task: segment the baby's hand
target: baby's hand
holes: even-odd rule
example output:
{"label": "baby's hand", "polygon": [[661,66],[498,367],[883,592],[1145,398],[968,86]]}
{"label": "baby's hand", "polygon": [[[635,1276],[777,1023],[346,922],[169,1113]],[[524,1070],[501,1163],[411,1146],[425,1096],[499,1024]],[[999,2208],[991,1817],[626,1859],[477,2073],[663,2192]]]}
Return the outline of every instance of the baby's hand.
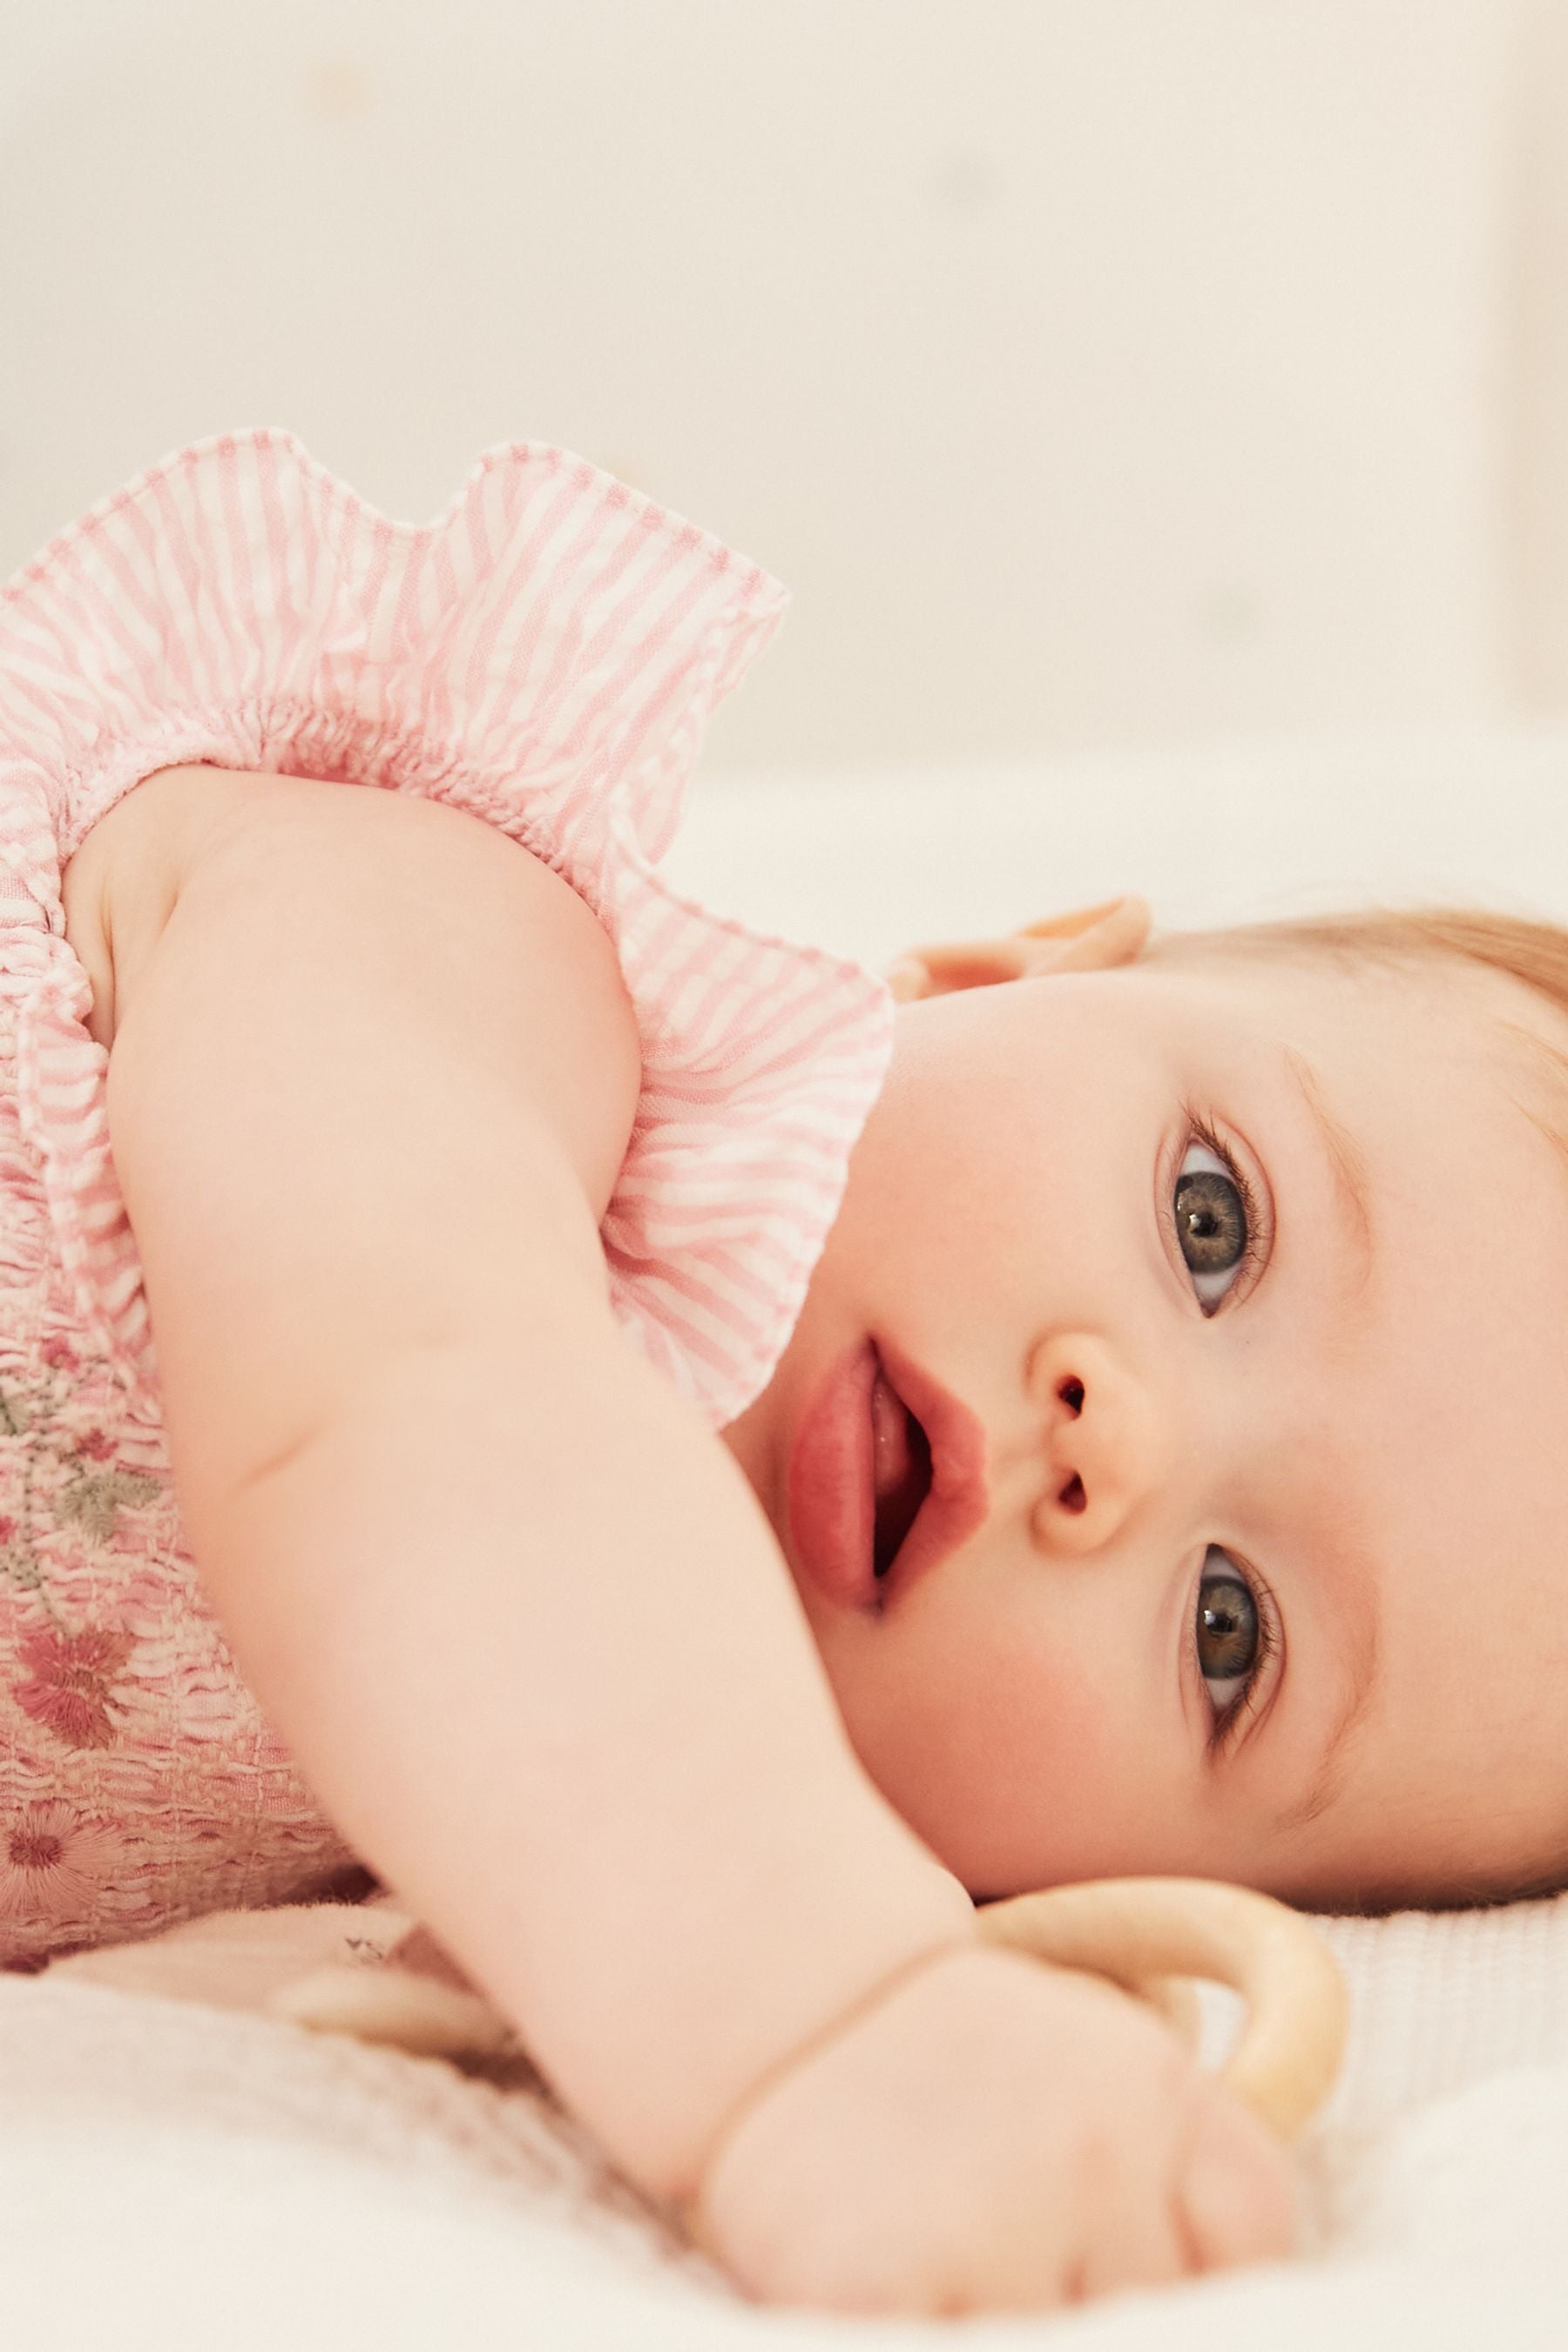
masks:
{"label": "baby's hand", "polygon": [[1289,2161],[1267,2129],[1201,2070],[1151,2012],[1103,1983],[1001,1950],[962,1949],[933,1957],[787,2071],[744,2112],[711,2158],[697,2204],[702,2242],[755,2299],[847,2313],[930,2316],[1050,2307],[1116,2289],[1154,2285],[1225,2265],[1288,2257],[1297,2240]]}

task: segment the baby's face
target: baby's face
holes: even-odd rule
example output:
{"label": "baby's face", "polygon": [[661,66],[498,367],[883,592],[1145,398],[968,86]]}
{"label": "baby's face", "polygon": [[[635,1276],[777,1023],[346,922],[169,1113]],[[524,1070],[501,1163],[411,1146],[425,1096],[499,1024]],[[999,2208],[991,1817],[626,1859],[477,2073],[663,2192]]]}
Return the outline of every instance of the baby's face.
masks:
{"label": "baby's face", "polygon": [[[1285,960],[1134,967],[976,989],[900,1008],[889,1078],[853,1158],[847,1194],[788,1349],[763,1397],[724,1433],[777,1533],[853,1744],[875,1782],[938,1855],[978,1897],[1084,1876],[1150,1872],[1216,1875],[1322,1904],[1494,1885],[1568,1856],[1568,1165],[1543,1129],[1552,1100],[1517,1032],[1568,1043],[1568,1025],[1517,982],[1440,962],[1397,971]],[[898,1566],[873,1600],[831,1600],[814,1580],[788,1503],[791,1448],[824,1382],[872,1337],[969,1408],[984,1437],[984,1516],[965,1540],[900,1587]]]}

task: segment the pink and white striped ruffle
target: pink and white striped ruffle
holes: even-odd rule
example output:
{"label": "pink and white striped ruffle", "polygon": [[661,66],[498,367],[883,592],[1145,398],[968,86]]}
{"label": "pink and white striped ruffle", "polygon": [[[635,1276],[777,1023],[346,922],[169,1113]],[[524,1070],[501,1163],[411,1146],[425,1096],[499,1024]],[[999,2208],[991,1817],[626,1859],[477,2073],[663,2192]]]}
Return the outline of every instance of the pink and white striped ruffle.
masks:
{"label": "pink and white striped ruffle", "polygon": [[650,1359],[721,1427],[759,1393],[784,1349],[842,1193],[849,1152],[883,1078],[891,1038],[891,1003],[880,982],[847,961],[765,937],[705,911],[659,878],[706,718],[774,629],[786,599],[777,582],[718,541],[561,448],[518,442],[485,451],[446,512],[424,527],[389,521],[320,467],[289,434],[259,430],[216,436],[168,457],[93,508],[0,591],[0,969],[38,977],[21,1007],[26,1121],[46,1161],[52,1212],[85,1318],[134,1387],[154,1376],[134,1244],[113,1179],[102,1081],[108,1058],[84,1028],[90,992],[65,941],[59,873],[93,824],[146,774],[184,761],[302,775],[441,798],[486,819],[542,857],[578,890],[613,938],[639,1022],[645,1079],[636,1133],[602,1229],[616,1313]]}

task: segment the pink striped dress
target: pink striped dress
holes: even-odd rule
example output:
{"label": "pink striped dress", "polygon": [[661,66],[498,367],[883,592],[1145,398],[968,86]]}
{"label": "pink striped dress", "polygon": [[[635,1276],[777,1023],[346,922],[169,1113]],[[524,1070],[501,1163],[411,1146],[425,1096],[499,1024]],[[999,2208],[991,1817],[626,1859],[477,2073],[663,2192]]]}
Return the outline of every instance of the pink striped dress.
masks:
{"label": "pink striped dress", "polygon": [[282,432],[215,437],[172,456],[91,509],[0,591],[0,1965],[28,1969],[66,1949],[142,1936],[206,1910],[280,1902],[327,1888],[356,1864],[240,1680],[182,1536],[162,1426],[155,1339],[108,1139],[105,1051],[88,1034],[88,977],[65,936],[61,870],[97,820],[149,773],[192,761],[440,798],[487,820],[542,857],[575,887],[613,938],[639,1023],[644,1079],[635,1133],[601,1232],[616,1311],[630,1339],[721,1428],[760,1391],[783,1349],[842,1193],[849,1152],[884,1076],[892,1024],[887,991],[861,968],[706,913],[659,878],[706,716],[777,625],[784,592],[735,552],[562,449],[521,443],[487,450],[444,515],[426,527],[395,523],[368,507]]}

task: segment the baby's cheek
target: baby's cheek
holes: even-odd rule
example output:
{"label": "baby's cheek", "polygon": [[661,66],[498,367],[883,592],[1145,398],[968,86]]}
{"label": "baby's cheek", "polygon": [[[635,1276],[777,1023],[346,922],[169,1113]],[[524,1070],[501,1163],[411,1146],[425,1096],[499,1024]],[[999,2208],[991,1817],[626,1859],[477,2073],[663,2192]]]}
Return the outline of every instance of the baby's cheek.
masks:
{"label": "baby's cheek", "polygon": [[985,1727],[973,1818],[984,1831],[974,1839],[976,1878],[1005,1893],[1092,1872],[1107,1811],[1119,1808],[1118,1741],[1107,1696],[1096,1687],[1094,1675],[1059,1649],[1032,1657],[1016,1651],[995,1676],[991,1706],[976,1716]]}
{"label": "baby's cheek", "polygon": [[1105,1696],[1070,1653],[999,1619],[991,1624],[908,1626],[909,1640],[884,1685],[889,1705],[870,1711],[868,1767],[895,1806],[973,1893],[1012,1891],[1074,1873],[1079,1856],[1096,1844],[1096,1823],[1114,1789],[1118,1744]]}

